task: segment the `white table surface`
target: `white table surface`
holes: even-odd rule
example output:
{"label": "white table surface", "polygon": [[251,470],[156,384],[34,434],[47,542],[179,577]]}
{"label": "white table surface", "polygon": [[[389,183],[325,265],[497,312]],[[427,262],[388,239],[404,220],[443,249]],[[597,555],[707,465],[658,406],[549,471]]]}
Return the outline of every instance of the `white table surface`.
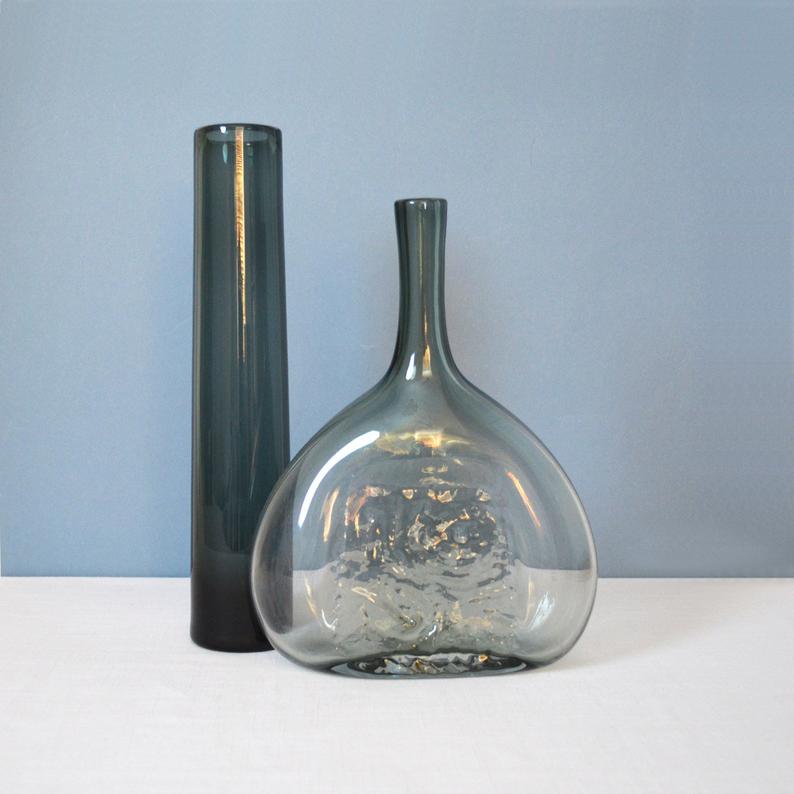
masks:
{"label": "white table surface", "polygon": [[352,792],[666,792],[794,792],[794,580],[601,580],[591,623],[574,651],[558,663],[535,671],[494,677],[430,680],[362,680],[310,672],[273,653],[232,655],[199,649],[188,639],[189,585],[185,579],[50,579],[1,578],[0,583],[0,791],[7,792]]}

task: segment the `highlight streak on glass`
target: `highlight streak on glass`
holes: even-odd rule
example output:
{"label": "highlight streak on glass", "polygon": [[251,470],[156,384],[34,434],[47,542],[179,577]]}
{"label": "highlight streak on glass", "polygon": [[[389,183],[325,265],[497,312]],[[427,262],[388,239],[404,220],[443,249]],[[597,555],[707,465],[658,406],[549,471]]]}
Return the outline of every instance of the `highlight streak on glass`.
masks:
{"label": "highlight streak on glass", "polygon": [[339,487],[337,486],[330,494],[323,507],[323,542],[327,543],[329,539],[332,526],[333,508],[334,510],[335,503],[339,495]]}
{"label": "highlight streak on glass", "polygon": [[[422,361],[422,378],[428,378],[432,377],[432,367],[430,343],[430,338],[428,328],[428,306],[426,302],[427,296],[423,294],[425,280],[425,263],[421,254],[418,262],[419,270],[420,292],[422,304],[423,338],[424,344],[424,349]],[[417,228],[419,249],[420,251],[424,251],[425,245],[425,227],[424,218],[421,218]]]}
{"label": "highlight streak on glass", "polygon": [[522,500],[534,523],[539,530],[543,529],[541,523],[522,485],[514,473],[506,469],[506,474],[511,481]]}
{"label": "highlight streak on glass", "polygon": [[412,353],[409,361],[405,376],[405,378],[408,382],[414,380],[416,375],[415,354]]}
{"label": "highlight streak on glass", "polygon": [[246,278],[245,206],[244,155],[244,131],[243,127],[236,127],[235,132],[235,162],[234,185],[235,209],[235,224],[238,253],[240,293],[242,322],[242,360],[246,361],[247,353]]}
{"label": "highlight streak on glass", "polygon": [[377,598],[377,594],[370,591],[361,586],[358,586],[351,588],[351,592],[353,592],[363,597],[371,603],[376,603]]}
{"label": "highlight streak on glass", "polygon": [[313,498],[321,482],[329,471],[340,461],[357,450],[362,448],[376,441],[380,436],[380,432],[373,430],[360,435],[345,445],[330,457],[320,469],[310,485],[303,500],[298,517],[298,527],[302,528]]}
{"label": "highlight streak on glass", "polygon": [[533,605],[534,605],[534,584],[533,579],[530,575],[527,580],[527,607],[525,613],[523,622],[525,625],[529,624]]}
{"label": "highlight streak on glass", "polygon": [[430,346],[427,342],[428,338],[428,327],[427,316],[425,313],[423,325],[425,344],[422,367],[422,378],[428,378],[432,376],[431,351]]}
{"label": "highlight streak on glass", "polygon": [[311,584],[304,573],[304,585],[306,596],[306,602],[307,606],[314,617],[318,619],[318,613],[313,594]]}

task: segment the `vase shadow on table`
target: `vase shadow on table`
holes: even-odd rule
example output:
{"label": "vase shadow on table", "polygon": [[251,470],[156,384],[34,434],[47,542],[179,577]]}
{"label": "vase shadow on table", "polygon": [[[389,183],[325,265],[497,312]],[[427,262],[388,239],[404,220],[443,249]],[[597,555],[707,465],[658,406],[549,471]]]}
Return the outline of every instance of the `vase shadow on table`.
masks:
{"label": "vase shadow on table", "polygon": [[705,580],[683,580],[666,581],[661,591],[658,584],[652,594],[645,590],[640,580],[620,580],[613,583],[610,589],[597,595],[593,615],[580,640],[568,654],[545,669],[550,672],[599,666],[653,653],[659,650],[673,648],[699,635],[707,635],[719,627],[741,620],[742,616],[754,609],[740,580],[735,588],[721,587],[715,592],[715,583]]}

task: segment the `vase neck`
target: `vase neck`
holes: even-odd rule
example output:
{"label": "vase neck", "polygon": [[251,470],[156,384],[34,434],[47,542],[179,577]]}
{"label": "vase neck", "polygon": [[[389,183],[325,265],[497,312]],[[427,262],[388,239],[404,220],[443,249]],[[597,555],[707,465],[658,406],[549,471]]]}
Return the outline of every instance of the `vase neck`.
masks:
{"label": "vase neck", "polygon": [[444,250],[446,227],[446,201],[442,199],[408,199],[395,202],[395,207],[400,269],[400,306],[397,342],[390,373],[398,373],[408,381],[436,378],[454,367],[447,336],[444,303]]}

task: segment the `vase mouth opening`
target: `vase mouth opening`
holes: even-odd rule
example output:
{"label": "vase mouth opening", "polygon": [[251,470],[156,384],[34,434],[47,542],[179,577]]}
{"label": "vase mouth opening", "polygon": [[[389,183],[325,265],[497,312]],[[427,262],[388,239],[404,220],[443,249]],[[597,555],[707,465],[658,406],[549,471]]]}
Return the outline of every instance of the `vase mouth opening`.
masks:
{"label": "vase mouth opening", "polygon": [[250,142],[262,142],[274,138],[279,141],[282,133],[278,128],[266,125],[251,123],[220,123],[203,126],[195,130],[195,139],[204,138],[213,143],[223,143],[234,142],[238,131],[242,130],[245,139]]}
{"label": "vase mouth opening", "polygon": [[423,197],[419,198],[408,198],[395,201],[395,207],[415,207],[421,209],[429,209],[446,208],[447,204],[447,200],[443,198],[438,198]]}

